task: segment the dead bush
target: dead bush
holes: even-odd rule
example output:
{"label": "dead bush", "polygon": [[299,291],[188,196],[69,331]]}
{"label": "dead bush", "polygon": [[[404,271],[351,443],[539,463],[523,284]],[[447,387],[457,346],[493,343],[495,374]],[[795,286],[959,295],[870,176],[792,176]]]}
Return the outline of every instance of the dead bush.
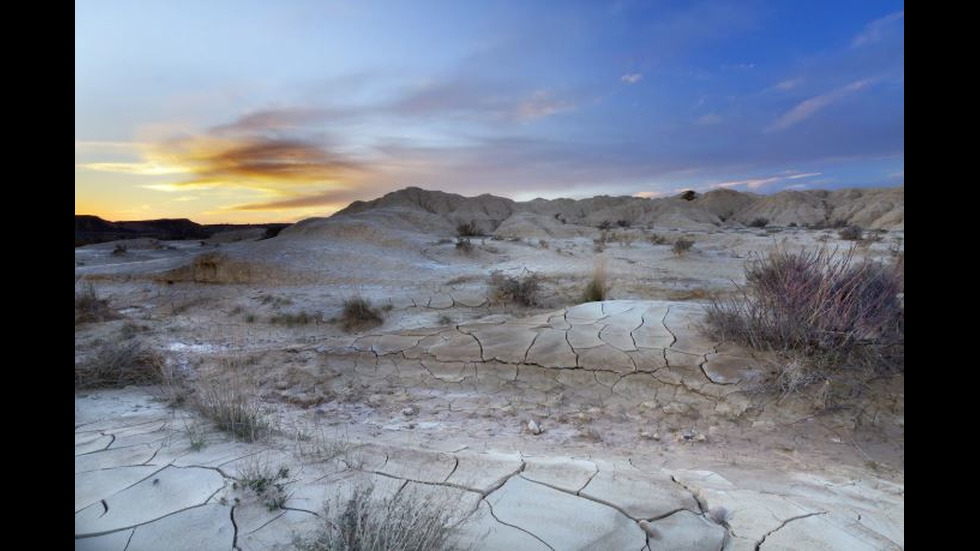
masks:
{"label": "dead bush", "polygon": [[345,332],[353,332],[366,330],[379,326],[383,323],[383,318],[381,312],[372,305],[369,299],[358,296],[354,296],[344,301],[340,322]]}
{"label": "dead bush", "polygon": [[372,486],[353,489],[353,494],[345,501],[325,504],[321,527],[312,538],[294,541],[297,548],[304,551],[446,551],[454,548],[450,511],[455,509],[453,505],[417,495],[412,489],[405,489],[386,499],[374,499]]}
{"label": "dead bush", "polygon": [[757,217],[750,221],[748,225],[749,227],[760,228],[766,227],[769,223],[769,219],[762,217]]}
{"label": "dead bush", "polygon": [[469,238],[458,237],[455,243],[455,248],[457,253],[465,255],[471,255],[474,250],[474,246]]}
{"label": "dead bush", "polygon": [[790,353],[809,358],[808,364],[825,368],[864,366],[872,368],[901,367],[904,362],[904,310],[900,304],[901,277],[895,266],[868,261],[854,261],[853,250],[842,253],[821,249],[810,251],[791,252],[777,250],[764,257],[753,257],[745,266],[746,284],[737,288],[732,298],[712,301],[707,310],[707,325],[716,338],[736,342],[756,349]]}
{"label": "dead bush", "polygon": [[469,222],[460,222],[457,226],[457,237],[477,237],[482,235],[482,232],[474,220]]}
{"label": "dead bush", "polygon": [[131,385],[145,385],[160,382],[162,360],[158,355],[144,347],[140,342],[131,339],[124,341],[110,341],[102,345],[91,355],[75,365],[75,389],[110,388],[119,388]]}
{"label": "dead bush", "polygon": [[678,237],[674,242],[671,249],[674,254],[678,256],[682,256],[688,253],[692,249],[695,242],[691,239],[683,237]]}
{"label": "dead bush", "polygon": [[507,275],[500,271],[492,272],[489,283],[495,299],[515,303],[527,307],[537,305],[537,295],[540,289],[540,278],[536,273],[525,270],[520,276]]}
{"label": "dead bush", "polygon": [[262,414],[256,398],[249,390],[248,384],[240,377],[232,374],[228,377],[220,377],[215,374],[198,379],[193,398],[194,407],[205,417],[214,422],[217,428],[228,433],[243,441],[253,442],[268,432],[269,427]]}
{"label": "dead bush", "polygon": [[75,291],[75,324],[90,322],[99,322],[114,319],[118,317],[108,305],[108,300],[100,298],[93,284],[86,282],[78,286],[77,284]]}

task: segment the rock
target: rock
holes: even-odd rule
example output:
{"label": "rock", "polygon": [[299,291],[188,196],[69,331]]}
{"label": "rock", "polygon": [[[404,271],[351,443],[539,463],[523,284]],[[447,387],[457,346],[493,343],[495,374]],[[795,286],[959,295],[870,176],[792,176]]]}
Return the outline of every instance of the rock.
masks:
{"label": "rock", "polygon": [[533,435],[538,435],[542,433],[543,429],[539,425],[539,424],[532,419],[527,422],[526,428],[529,433]]}
{"label": "rock", "polygon": [[402,415],[408,417],[416,415],[419,413],[419,408],[413,405],[405,408],[401,410]]}

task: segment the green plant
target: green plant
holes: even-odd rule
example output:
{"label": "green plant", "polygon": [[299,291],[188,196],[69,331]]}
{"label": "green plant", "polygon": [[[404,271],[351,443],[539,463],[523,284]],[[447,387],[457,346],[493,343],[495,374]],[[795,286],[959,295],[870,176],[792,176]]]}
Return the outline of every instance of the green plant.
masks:
{"label": "green plant", "polygon": [[354,296],[345,300],[340,320],[344,331],[349,332],[360,331],[379,326],[384,322],[381,314],[377,309],[372,306],[370,300],[359,296]]}
{"label": "green plant", "polygon": [[417,495],[412,489],[404,489],[387,498],[381,499],[374,498],[372,485],[354,489],[352,495],[344,501],[337,500],[333,505],[325,504],[320,528],[313,537],[306,539],[297,539],[294,543],[299,550],[306,551],[446,551],[454,548],[453,539],[453,530],[449,514],[454,508],[452,504]]}

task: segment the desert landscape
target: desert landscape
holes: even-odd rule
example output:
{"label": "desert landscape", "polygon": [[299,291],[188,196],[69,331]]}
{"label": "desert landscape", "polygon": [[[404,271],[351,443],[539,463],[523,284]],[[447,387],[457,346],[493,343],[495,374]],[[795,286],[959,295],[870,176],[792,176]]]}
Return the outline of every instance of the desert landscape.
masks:
{"label": "desert landscape", "polygon": [[904,549],[905,224],[904,1],[520,0],[285,0],[278,2],[77,0],[75,4],[75,550],[82,551],[852,551]]}
{"label": "desert landscape", "polygon": [[204,240],[166,241],[144,238],[76,247],[75,549],[319,549],[314,538],[329,515],[364,502],[404,499],[429,506],[460,549],[899,549],[904,547],[904,366],[826,369],[788,364],[808,359],[719,339],[705,318],[710,305],[736,296],[752,260],[817,249],[904,271],[904,188],[751,194],[722,190],[657,199],[622,197],[520,202],[489,195],[471,197],[410,187],[347,208],[328,218],[306,219],[267,239],[260,231],[231,240],[218,233]]}

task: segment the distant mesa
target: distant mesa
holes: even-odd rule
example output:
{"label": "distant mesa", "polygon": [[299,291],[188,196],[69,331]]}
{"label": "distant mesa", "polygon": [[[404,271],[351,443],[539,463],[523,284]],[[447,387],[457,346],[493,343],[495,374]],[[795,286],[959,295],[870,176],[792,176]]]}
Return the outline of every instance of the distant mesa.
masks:
{"label": "distant mesa", "polygon": [[261,235],[276,234],[289,224],[273,224],[245,225],[225,224],[201,225],[187,219],[165,219],[111,222],[94,215],[75,215],[75,246],[127,239],[150,238],[164,240],[208,239],[219,233],[255,229]]}

